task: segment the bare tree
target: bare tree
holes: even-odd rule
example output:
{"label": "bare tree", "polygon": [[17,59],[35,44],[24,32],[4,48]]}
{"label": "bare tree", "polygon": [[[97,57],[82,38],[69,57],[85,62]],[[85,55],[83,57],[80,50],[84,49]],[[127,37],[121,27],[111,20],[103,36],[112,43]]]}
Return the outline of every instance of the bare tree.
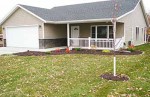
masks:
{"label": "bare tree", "polygon": [[113,19],[112,21],[113,25],[113,36],[114,40],[113,38],[114,42],[113,40],[114,53],[114,64],[113,68],[114,66],[114,71],[113,75],[116,76],[117,76],[116,71],[116,52],[115,54],[116,48],[116,44],[115,46],[116,38],[116,25],[117,21],[116,16],[117,18],[117,13],[119,10],[118,2],[115,1],[117,0],[113,0],[114,6]]}
{"label": "bare tree", "polygon": [[[146,41],[149,42],[150,42],[150,27],[147,28],[147,32]],[[148,14],[147,12],[147,16],[149,24],[150,26],[150,10]]]}

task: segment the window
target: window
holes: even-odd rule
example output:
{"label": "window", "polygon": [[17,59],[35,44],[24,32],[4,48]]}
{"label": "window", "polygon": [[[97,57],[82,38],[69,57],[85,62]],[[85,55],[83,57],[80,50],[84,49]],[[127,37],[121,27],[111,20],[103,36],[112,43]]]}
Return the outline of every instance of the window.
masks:
{"label": "window", "polygon": [[92,30],[91,37],[94,38],[113,38],[113,26],[92,26]]}
{"label": "window", "polygon": [[109,26],[109,38],[113,38],[113,26]]}
{"label": "window", "polygon": [[96,35],[96,27],[92,27],[92,38],[97,38],[95,37]]}
{"label": "window", "polygon": [[[144,36],[144,28],[142,28],[142,36]],[[141,37],[142,42],[144,39],[144,37]]]}
{"label": "window", "polygon": [[98,26],[97,29],[97,38],[107,38],[107,26]]}
{"label": "window", "polygon": [[136,40],[139,40],[139,27],[136,27]]}

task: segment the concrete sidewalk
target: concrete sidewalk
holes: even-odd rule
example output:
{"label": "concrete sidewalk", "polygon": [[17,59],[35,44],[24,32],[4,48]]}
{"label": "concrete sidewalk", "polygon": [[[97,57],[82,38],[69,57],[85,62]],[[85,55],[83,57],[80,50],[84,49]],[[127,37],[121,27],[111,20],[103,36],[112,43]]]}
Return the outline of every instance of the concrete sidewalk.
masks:
{"label": "concrete sidewalk", "polygon": [[58,47],[45,49],[40,49],[26,48],[22,48],[8,47],[0,47],[0,55],[9,54],[17,53],[21,52],[25,52],[29,50],[30,51],[35,51],[44,52],[56,50],[57,48],[62,49],[68,48],[66,47]]}

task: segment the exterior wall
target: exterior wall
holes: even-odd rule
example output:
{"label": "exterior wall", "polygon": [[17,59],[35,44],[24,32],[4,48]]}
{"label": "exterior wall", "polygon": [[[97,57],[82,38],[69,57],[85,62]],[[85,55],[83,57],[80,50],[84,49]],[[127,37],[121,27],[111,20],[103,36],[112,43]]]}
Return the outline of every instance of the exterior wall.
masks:
{"label": "exterior wall", "polygon": [[67,25],[65,24],[56,24],[58,25],[52,24],[44,24],[44,33],[45,31],[44,35],[44,39],[54,39],[63,38],[67,38]]}
{"label": "exterior wall", "polygon": [[58,25],[52,24],[44,24],[44,39],[40,39],[40,48],[47,48],[56,47],[63,46],[67,46],[67,25],[65,24],[56,24]]}
{"label": "exterior wall", "polygon": [[124,24],[122,23],[117,23],[116,28],[116,38],[122,38],[124,35]]}
{"label": "exterior wall", "polygon": [[[144,16],[140,3],[136,8],[134,12],[131,13],[118,21],[120,22],[124,22],[125,28],[125,42],[127,46],[128,42],[129,41],[133,41],[131,42],[135,45],[139,45],[144,43],[144,33],[142,33],[142,28],[143,28],[147,27],[145,18],[144,17]],[[139,38],[139,40],[136,40],[136,27],[140,27]]]}
{"label": "exterior wall", "polygon": [[[43,26],[43,22],[37,18],[33,16],[27,12],[20,8],[14,12],[3,24],[3,26],[2,24],[3,28],[7,27],[8,26],[14,26],[29,25],[41,25],[41,27],[39,27],[39,39],[42,39],[43,37],[43,32],[42,28],[45,28]],[[6,29],[3,30],[4,39],[6,39],[5,31]]]}
{"label": "exterior wall", "polygon": [[[71,24],[70,27],[72,26],[79,26],[80,27],[80,31],[79,34],[80,32],[79,37],[82,38],[86,38],[91,37],[91,26],[96,25],[112,25],[112,23],[111,22],[107,23],[103,22],[105,23],[90,23],[76,24]],[[123,37],[124,33],[124,25],[121,23],[117,23],[117,30],[116,34],[117,32],[116,37],[119,38]],[[72,28],[70,28],[70,29],[71,29]]]}

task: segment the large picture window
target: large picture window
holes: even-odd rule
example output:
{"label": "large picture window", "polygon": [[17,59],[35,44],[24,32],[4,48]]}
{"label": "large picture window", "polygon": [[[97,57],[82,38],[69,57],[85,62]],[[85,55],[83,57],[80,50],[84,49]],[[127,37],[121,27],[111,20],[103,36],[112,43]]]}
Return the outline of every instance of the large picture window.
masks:
{"label": "large picture window", "polygon": [[109,26],[105,25],[107,26],[92,26],[92,30],[91,35],[92,38],[113,38],[113,26]]}
{"label": "large picture window", "polygon": [[107,38],[107,26],[98,26],[97,29],[97,38]]}

